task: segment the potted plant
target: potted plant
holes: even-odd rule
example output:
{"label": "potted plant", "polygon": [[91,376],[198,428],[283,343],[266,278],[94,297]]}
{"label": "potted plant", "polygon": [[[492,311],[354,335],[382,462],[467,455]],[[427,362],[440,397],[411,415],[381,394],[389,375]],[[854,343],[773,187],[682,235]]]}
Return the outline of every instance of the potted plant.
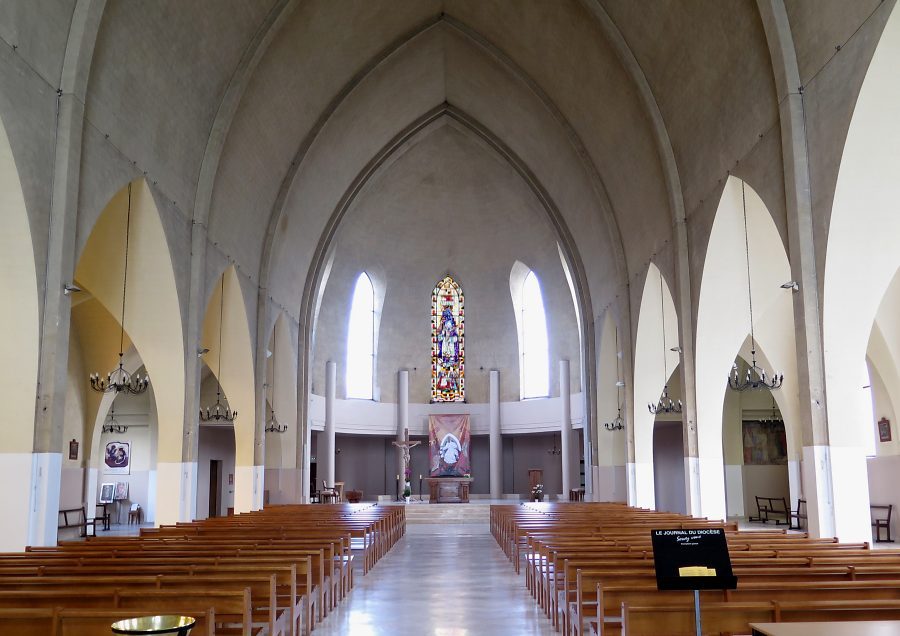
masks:
{"label": "potted plant", "polygon": [[543,501],[543,484],[536,484],[531,490],[531,501],[538,502]]}

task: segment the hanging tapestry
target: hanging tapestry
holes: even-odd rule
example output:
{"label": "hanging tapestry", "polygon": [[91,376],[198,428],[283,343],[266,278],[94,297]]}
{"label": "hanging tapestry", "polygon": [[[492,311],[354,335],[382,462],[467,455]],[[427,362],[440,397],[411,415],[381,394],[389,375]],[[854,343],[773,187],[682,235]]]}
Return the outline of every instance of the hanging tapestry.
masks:
{"label": "hanging tapestry", "polygon": [[745,465],[783,465],[787,463],[787,449],[785,428],[783,422],[777,421],[745,421],[742,424],[743,448]]}
{"label": "hanging tapestry", "polygon": [[470,450],[470,428],[469,415],[430,415],[429,420],[429,443],[430,477],[471,477]]}
{"label": "hanging tapestry", "polygon": [[431,317],[432,321],[432,402],[458,402],[465,400],[464,345],[464,298],[460,286],[448,275],[433,289]]}

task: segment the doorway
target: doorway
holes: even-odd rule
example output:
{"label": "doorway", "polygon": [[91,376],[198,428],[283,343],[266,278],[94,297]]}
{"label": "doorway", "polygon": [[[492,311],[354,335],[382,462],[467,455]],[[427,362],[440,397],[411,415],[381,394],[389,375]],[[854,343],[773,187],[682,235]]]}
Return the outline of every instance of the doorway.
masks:
{"label": "doorway", "polygon": [[209,490],[209,503],[208,518],[216,517],[220,515],[221,503],[222,469],[223,460],[210,460],[210,469],[209,473],[210,477]]}

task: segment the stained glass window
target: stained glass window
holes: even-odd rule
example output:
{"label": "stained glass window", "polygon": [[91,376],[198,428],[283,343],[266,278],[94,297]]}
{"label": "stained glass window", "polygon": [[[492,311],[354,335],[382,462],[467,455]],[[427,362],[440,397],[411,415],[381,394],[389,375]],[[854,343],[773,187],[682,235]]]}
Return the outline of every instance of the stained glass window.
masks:
{"label": "stained glass window", "polygon": [[432,402],[460,402],[465,400],[464,312],[464,297],[460,287],[450,276],[446,276],[433,290],[431,315],[432,323]]}
{"label": "stained glass window", "polygon": [[358,277],[354,290],[348,328],[347,362],[346,369],[346,393],[348,398],[373,399],[374,353],[374,290],[370,279],[364,271]]}

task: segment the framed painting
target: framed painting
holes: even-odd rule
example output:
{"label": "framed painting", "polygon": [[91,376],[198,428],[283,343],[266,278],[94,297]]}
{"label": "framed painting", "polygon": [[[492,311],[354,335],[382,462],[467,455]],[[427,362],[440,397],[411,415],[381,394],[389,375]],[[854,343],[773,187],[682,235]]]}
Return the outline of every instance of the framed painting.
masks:
{"label": "framed painting", "polygon": [[116,484],[111,482],[101,484],[100,494],[99,499],[99,503],[112,503],[114,500],[115,492],[116,488]]}
{"label": "framed painting", "polygon": [[79,443],[76,439],[72,439],[69,443],[69,460],[78,460]]}
{"label": "framed painting", "polygon": [[114,500],[119,501],[128,499],[129,482],[116,482],[116,486],[114,496]]}
{"label": "framed painting", "polygon": [[888,442],[892,441],[891,427],[890,422],[887,418],[882,417],[878,422],[878,430],[879,438],[880,442]]}
{"label": "framed painting", "polygon": [[104,458],[104,474],[130,474],[130,442],[111,441],[106,444]]}

